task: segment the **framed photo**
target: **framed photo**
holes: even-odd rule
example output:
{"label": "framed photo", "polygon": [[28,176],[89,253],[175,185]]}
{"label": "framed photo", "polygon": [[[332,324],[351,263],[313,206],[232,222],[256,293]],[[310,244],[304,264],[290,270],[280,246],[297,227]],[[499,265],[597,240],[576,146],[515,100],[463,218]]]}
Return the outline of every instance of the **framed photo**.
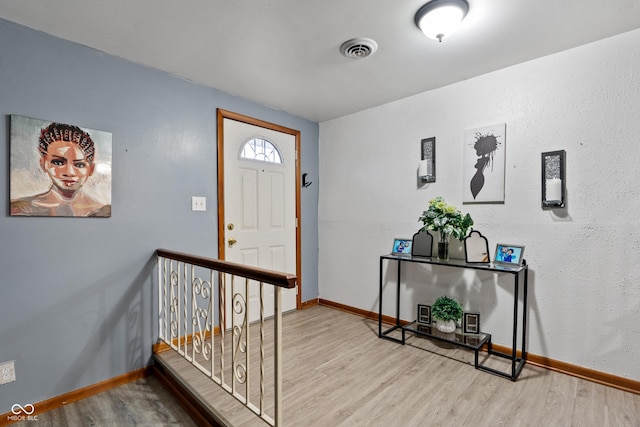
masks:
{"label": "framed photo", "polygon": [[480,334],[480,313],[463,313],[463,334]]}
{"label": "framed photo", "polygon": [[392,249],[392,255],[411,255],[412,251],[412,246],[413,240],[404,238],[395,238]]}
{"label": "framed photo", "polygon": [[431,313],[431,306],[422,304],[417,304],[417,324],[424,326],[430,326],[432,322]]}
{"label": "framed photo", "polygon": [[506,123],[501,123],[473,129],[465,130],[464,134],[463,171],[463,203],[504,203],[505,191],[505,159],[506,137]]}
{"label": "framed photo", "polygon": [[494,264],[509,266],[521,266],[523,263],[523,255],[525,247],[520,245],[515,245],[509,244],[497,243],[493,261]]}

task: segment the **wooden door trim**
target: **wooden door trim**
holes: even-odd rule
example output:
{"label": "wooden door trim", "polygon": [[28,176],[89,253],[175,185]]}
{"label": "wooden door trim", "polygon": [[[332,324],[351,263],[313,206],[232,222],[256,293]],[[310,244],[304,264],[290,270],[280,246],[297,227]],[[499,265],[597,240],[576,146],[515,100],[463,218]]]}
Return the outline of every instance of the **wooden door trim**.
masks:
{"label": "wooden door trim", "polygon": [[225,221],[224,210],[224,137],[223,122],[225,118],[283,133],[295,136],[295,150],[296,154],[295,165],[295,192],[296,242],[296,267],[297,285],[296,308],[300,310],[302,303],[302,291],[301,268],[302,264],[301,255],[301,233],[302,225],[301,221],[300,164],[300,131],[230,111],[218,108],[217,111],[217,162],[218,194],[218,259],[225,259],[224,228]]}

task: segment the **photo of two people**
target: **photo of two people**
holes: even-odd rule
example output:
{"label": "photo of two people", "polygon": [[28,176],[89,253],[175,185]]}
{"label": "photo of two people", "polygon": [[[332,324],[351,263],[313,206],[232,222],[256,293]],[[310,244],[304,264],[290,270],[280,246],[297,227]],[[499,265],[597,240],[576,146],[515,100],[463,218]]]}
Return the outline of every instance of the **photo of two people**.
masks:
{"label": "photo of two people", "polygon": [[494,262],[504,264],[521,265],[524,248],[523,246],[500,244],[498,244],[496,248],[496,254],[495,252]]}

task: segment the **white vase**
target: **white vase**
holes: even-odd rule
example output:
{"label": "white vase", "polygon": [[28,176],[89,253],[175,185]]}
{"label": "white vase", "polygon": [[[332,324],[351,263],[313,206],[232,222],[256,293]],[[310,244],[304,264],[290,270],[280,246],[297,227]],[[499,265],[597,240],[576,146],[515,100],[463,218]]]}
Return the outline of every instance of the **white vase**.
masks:
{"label": "white vase", "polygon": [[436,328],[440,331],[446,333],[451,333],[455,331],[456,329],[456,322],[453,320],[444,320],[436,319]]}

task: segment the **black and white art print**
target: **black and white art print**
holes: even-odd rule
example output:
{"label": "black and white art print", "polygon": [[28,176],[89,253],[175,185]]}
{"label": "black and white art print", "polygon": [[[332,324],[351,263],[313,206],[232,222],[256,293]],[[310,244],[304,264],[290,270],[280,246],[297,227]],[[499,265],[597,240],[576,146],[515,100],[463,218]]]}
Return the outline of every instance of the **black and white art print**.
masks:
{"label": "black and white art print", "polygon": [[505,159],[506,137],[506,124],[502,123],[468,130],[464,131],[463,180],[463,203],[503,203],[505,192]]}

